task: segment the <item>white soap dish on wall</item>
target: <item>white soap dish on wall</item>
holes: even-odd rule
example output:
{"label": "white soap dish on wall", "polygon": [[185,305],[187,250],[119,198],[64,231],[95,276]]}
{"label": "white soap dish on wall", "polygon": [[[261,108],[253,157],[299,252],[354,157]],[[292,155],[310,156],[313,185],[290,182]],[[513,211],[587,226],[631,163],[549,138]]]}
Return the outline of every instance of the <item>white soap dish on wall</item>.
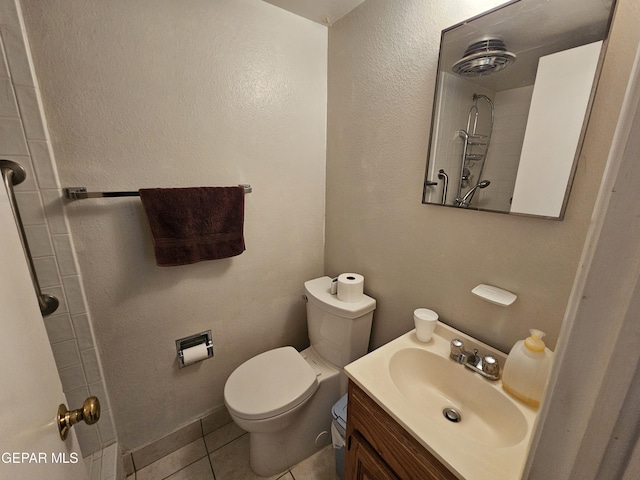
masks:
{"label": "white soap dish on wall", "polygon": [[515,294],[500,288],[493,286],[484,284],[480,284],[473,289],[472,293],[491,303],[505,307],[510,305],[518,298]]}

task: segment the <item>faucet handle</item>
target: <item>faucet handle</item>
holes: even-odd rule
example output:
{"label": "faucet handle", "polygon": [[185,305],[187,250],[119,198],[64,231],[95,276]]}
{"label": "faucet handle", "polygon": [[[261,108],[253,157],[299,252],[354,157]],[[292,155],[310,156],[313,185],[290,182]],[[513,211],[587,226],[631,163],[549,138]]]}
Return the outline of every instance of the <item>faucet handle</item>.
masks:
{"label": "faucet handle", "polygon": [[461,355],[463,354],[464,350],[464,346],[463,342],[459,339],[456,338],[451,341],[450,346],[450,357],[455,360],[458,361]]}
{"label": "faucet handle", "polygon": [[496,358],[491,355],[485,355],[482,360],[482,370],[487,374],[493,377],[499,378],[499,364]]}

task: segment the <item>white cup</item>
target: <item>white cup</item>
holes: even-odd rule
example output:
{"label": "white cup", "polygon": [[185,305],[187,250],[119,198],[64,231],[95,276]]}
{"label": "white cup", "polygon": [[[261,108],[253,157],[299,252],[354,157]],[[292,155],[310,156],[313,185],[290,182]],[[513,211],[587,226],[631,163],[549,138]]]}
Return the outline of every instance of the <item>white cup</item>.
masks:
{"label": "white cup", "polygon": [[429,342],[437,324],[438,318],[439,318],[437,313],[429,309],[423,308],[419,308],[414,311],[414,321],[418,340],[422,342]]}

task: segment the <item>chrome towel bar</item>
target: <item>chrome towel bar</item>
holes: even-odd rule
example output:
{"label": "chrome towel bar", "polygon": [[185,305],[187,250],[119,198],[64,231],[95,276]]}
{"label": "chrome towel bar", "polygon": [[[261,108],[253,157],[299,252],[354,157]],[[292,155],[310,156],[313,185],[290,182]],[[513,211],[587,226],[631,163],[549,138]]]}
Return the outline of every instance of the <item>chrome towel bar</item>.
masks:
{"label": "chrome towel bar", "polygon": [[[73,200],[77,199],[98,198],[128,197],[135,197],[139,196],[139,191],[125,191],[103,192],[88,192],[86,187],[68,187],[63,189],[65,197]],[[245,194],[251,193],[252,189],[251,185],[245,184],[240,184],[237,186],[243,187]]]}
{"label": "chrome towel bar", "polygon": [[58,308],[59,302],[57,298],[51,295],[42,293],[37,277],[33,261],[29,247],[14,193],[13,186],[22,183],[26,177],[26,173],[23,167],[18,163],[8,160],[0,160],[0,168],[12,211],[19,234],[20,239],[28,266],[41,313],[44,316],[50,315]]}

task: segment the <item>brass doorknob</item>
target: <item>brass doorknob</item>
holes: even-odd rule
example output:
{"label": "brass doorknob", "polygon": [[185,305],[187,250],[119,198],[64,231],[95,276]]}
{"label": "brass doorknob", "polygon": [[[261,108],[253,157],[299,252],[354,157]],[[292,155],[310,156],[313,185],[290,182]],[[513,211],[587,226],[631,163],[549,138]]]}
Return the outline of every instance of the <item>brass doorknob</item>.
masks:
{"label": "brass doorknob", "polygon": [[95,424],[100,419],[100,403],[97,397],[91,396],[84,401],[82,408],[70,411],[68,411],[65,404],[60,404],[58,411],[57,419],[58,427],[61,439],[65,440],[71,427],[82,420],[89,425]]}

